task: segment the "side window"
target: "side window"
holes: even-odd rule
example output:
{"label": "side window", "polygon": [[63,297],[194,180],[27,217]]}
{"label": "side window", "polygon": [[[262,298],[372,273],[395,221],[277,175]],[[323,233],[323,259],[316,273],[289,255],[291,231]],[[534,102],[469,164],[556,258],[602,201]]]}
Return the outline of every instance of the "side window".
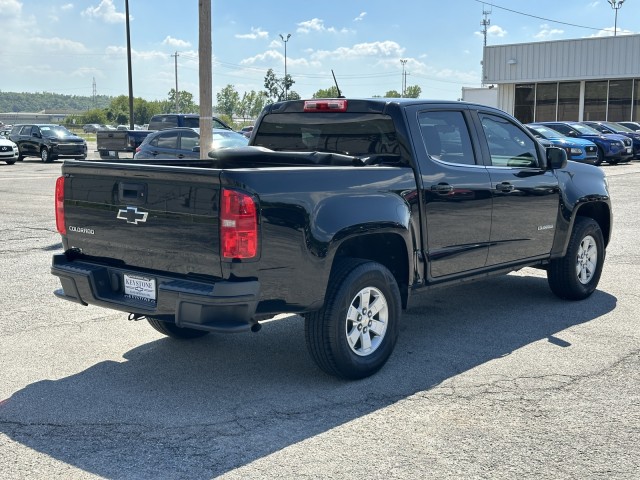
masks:
{"label": "side window", "polygon": [[176,132],[157,136],[157,146],[160,148],[165,148],[176,149],[178,145],[178,133]]}
{"label": "side window", "polygon": [[184,117],[183,120],[183,127],[194,128],[199,128],[199,117]]}
{"label": "side window", "polygon": [[227,128],[223,123],[218,120],[214,118],[213,117],[212,122],[213,128],[227,129]]}
{"label": "side window", "polygon": [[467,125],[462,112],[458,111],[428,111],[417,114],[424,144],[429,156],[434,159],[450,163],[472,165],[476,163],[475,158]]}
{"label": "side window", "polygon": [[199,145],[199,135],[194,132],[183,132],[181,136],[181,144],[180,148],[184,150],[192,150],[195,146]]}
{"label": "side window", "polygon": [[561,124],[552,124],[554,125],[550,125],[550,128],[564,135],[571,135],[572,131],[573,130],[569,127]]}
{"label": "side window", "polygon": [[491,162],[494,166],[517,167],[539,167],[537,149],[533,140],[528,137],[522,129],[507,119],[499,116],[479,113],[479,115],[488,145],[491,157]]}

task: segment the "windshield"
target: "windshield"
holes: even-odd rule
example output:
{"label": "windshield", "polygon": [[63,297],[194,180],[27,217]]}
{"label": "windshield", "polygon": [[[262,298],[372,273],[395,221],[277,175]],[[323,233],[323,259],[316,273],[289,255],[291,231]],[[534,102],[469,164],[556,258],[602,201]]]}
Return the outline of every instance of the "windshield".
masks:
{"label": "windshield", "polygon": [[582,134],[591,135],[600,135],[600,132],[599,132],[593,128],[590,127],[582,124],[576,123],[572,124],[571,123],[571,127],[578,131]]}
{"label": "windshield", "polygon": [[613,130],[617,132],[633,133],[633,130],[614,122],[604,122],[604,124]]}
{"label": "windshield", "polygon": [[60,126],[41,126],[40,129],[43,135],[50,136],[62,137],[72,135],[72,133],[64,127]]}
{"label": "windshield", "polygon": [[539,135],[546,139],[563,138],[566,136],[556,131],[543,126],[535,126],[530,126],[530,129],[535,131]]}

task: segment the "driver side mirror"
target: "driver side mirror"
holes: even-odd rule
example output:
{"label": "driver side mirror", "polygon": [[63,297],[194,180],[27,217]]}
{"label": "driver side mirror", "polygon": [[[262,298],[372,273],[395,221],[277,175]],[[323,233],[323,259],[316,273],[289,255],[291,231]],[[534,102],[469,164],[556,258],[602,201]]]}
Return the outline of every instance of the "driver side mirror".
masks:
{"label": "driver side mirror", "polygon": [[546,154],[548,169],[552,170],[564,168],[566,167],[568,161],[566,152],[564,149],[556,147],[546,147]]}

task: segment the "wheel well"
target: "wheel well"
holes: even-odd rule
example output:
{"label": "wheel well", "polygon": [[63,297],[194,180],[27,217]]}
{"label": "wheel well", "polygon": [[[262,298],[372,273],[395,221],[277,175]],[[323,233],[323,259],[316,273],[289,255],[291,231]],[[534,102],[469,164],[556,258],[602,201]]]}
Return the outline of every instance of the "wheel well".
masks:
{"label": "wheel well", "polygon": [[346,241],[341,244],[334,258],[332,270],[340,259],[345,257],[365,259],[377,262],[385,266],[393,275],[398,285],[401,295],[403,308],[407,307],[409,274],[408,255],[407,249],[403,239],[400,235],[392,234],[372,234],[357,237]]}
{"label": "wheel well", "polygon": [[605,243],[605,247],[609,243],[611,230],[610,215],[609,206],[604,203],[589,202],[580,207],[577,213],[577,216],[589,217],[595,220],[599,225],[602,231]]}

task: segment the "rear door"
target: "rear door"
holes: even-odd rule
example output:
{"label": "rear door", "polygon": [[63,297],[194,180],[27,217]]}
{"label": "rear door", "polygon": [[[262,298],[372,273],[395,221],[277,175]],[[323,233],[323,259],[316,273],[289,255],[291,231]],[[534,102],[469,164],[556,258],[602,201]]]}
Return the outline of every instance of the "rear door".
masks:
{"label": "rear door", "polygon": [[85,256],[98,257],[108,263],[117,261],[118,265],[195,275],[221,276],[219,249],[218,207],[219,201],[219,170],[201,168],[122,164],[116,167],[107,163],[92,162],[64,166],[65,182],[65,216],[69,248],[75,248]]}
{"label": "rear door", "polygon": [[469,111],[464,107],[447,105],[441,108],[420,106],[408,108],[409,121],[420,171],[425,217],[423,221],[423,236],[426,240],[426,253],[429,268],[428,277],[435,279],[483,268],[486,263],[490,241],[492,205],[490,176],[481,159],[480,146],[470,131],[472,124]]}

